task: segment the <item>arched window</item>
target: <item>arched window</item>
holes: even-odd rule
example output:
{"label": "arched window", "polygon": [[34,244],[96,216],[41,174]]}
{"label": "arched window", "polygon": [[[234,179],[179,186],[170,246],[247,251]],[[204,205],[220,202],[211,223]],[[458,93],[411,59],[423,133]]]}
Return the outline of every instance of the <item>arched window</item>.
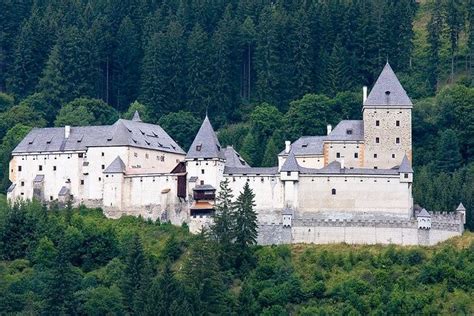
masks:
{"label": "arched window", "polygon": [[332,195],[336,195],[336,190],[334,187],[332,190]]}

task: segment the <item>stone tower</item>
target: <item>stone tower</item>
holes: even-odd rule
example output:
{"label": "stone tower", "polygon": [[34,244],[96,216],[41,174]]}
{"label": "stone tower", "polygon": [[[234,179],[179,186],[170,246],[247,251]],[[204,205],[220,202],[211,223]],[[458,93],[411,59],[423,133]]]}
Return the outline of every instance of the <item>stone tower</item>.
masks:
{"label": "stone tower", "polygon": [[185,158],[186,164],[186,169],[188,174],[188,178],[193,178],[197,186],[198,185],[210,185],[217,189],[223,176],[225,161],[225,156],[224,151],[219,142],[216,134],[207,116],[206,116]]}
{"label": "stone tower", "polygon": [[363,167],[370,168],[389,169],[400,164],[405,154],[411,162],[412,156],[412,125],[411,121],[412,103],[410,99],[389,64],[387,63],[378,78],[370,93],[363,103],[364,139],[364,150]]}

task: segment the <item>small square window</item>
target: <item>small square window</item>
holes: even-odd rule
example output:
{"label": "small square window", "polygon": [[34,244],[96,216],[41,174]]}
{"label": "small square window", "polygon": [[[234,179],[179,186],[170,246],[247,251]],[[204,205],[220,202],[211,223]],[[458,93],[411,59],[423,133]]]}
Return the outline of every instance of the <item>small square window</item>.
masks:
{"label": "small square window", "polygon": [[40,172],[41,171],[44,169],[42,169],[42,165],[39,165],[38,167]]}
{"label": "small square window", "polygon": [[100,176],[98,179],[99,182],[102,180]]}
{"label": "small square window", "polygon": [[396,122],[396,126],[399,127],[400,126],[400,122],[398,119]]}
{"label": "small square window", "polygon": [[358,153],[354,153],[354,158],[358,158]]}
{"label": "small square window", "polygon": [[200,185],[204,185],[204,181],[202,179],[200,182]]}
{"label": "small square window", "polygon": [[84,185],[84,180],[82,178],[80,181],[81,186],[82,185]]}
{"label": "small square window", "polygon": [[380,141],[379,137],[376,137],[375,141],[376,143],[380,143]]}
{"label": "small square window", "polygon": [[331,190],[332,192],[331,191],[332,195],[336,195],[336,189],[334,188]]}
{"label": "small square window", "polygon": [[374,169],[378,169],[378,167],[376,166],[374,166]]}
{"label": "small square window", "polygon": [[374,158],[377,158],[377,154],[374,154]]}
{"label": "small square window", "polygon": [[336,158],[340,158],[340,156],[341,156],[339,152],[337,153],[336,154]]}
{"label": "small square window", "polygon": [[395,158],[397,156],[394,154],[392,154],[392,158]]}
{"label": "small square window", "polygon": [[201,151],[202,147],[202,145],[196,145],[196,151]]}
{"label": "small square window", "polygon": [[205,170],[203,169],[201,169],[201,174],[204,174],[205,172]]}
{"label": "small square window", "polygon": [[82,153],[78,153],[78,157],[81,158],[85,157],[84,156],[84,154]]}
{"label": "small square window", "polygon": [[56,171],[57,169],[57,167],[55,166],[53,166],[53,171]]}
{"label": "small square window", "polygon": [[102,171],[103,170],[105,169],[105,165],[103,163],[101,166]]}
{"label": "small square window", "polygon": [[291,176],[291,172],[289,170],[287,173],[287,176]]}
{"label": "small square window", "polygon": [[18,171],[21,172],[22,170],[22,166],[18,166]]}
{"label": "small square window", "polygon": [[406,179],[409,177],[407,173],[405,173],[404,176],[405,180]]}
{"label": "small square window", "polygon": [[380,126],[380,121],[378,120],[376,120],[376,126]]}
{"label": "small square window", "polygon": [[398,136],[396,139],[396,143],[399,144],[400,143],[400,139]]}
{"label": "small square window", "polygon": [[134,157],[138,157],[138,155],[135,151],[134,153]]}
{"label": "small square window", "polygon": [[25,183],[24,181],[21,181],[21,185],[22,187],[26,184]]}
{"label": "small square window", "polygon": [[101,156],[104,157],[105,155],[104,151],[103,153],[102,151]]}
{"label": "small square window", "polygon": [[346,132],[347,135],[352,135],[353,132],[352,129],[347,129]]}
{"label": "small square window", "polygon": [[53,199],[53,196],[50,196],[50,201],[54,200]]}

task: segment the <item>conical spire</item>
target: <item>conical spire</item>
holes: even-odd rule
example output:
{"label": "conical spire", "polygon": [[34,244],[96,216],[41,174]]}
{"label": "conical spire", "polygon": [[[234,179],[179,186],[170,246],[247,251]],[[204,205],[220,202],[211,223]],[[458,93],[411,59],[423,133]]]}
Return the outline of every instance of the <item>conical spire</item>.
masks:
{"label": "conical spire", "polygon": [[124,173],[126,169],[126,167],[124,163],[120,157],[118,155],[111,163],[103,172],[104,173]]}
{"label": "conical spire", "polygon": [[136,111],[134,113],[132,120],[132,121],[141,122],[143,121],[141,119],[139,113],[136,109]]}
{"label": "conical spire", "polygon": [[364,107],[371,106],[400,106],[411,107],[412,103],[405,90],[402,86],[394,72],[388,62],[387,62],[385,66],[382,71],[364,103]]}
{"label": "conical spire", "polygon": [[186,156],[187,159],[202,158],[214,158],[225,159],[224,152],[219,142],[216,134],[211,124],[207,115],[206,116]]}
{"label": "conical spire", "polygon": [[300,168],[299,169],[299,165],[293,152],[294,151],[290,151],[287,158],[282,166],[281,170],[279,171],[284,172],[298,172]]}
{"label": "conical spire", "polygon": [[405,154],[399,167],[399,173],[413,173],[413,170],[406,154]]}
{"label": "conical spire", "polygon": [[466,210],[463,204],[461,203],[460,203],[456,210],[457,211],[466,211]]}

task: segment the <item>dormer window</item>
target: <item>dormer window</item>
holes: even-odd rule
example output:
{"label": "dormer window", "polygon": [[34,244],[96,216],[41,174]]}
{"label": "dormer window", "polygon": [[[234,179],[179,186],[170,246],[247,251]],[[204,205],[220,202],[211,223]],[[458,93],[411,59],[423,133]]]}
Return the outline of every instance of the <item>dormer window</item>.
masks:
{"label": "dormer window", "polygon": [[196,145],[196,151],[201,151],[202,147],[202,145],[200,144],[198,145]]}
{"label": "dormer window", "polygon": [[302,144],[302,148],[304,148],[308,147],[308,144],[306,143],[304,144]]}
{"label": "dormer window", "polygon": [[352,129],[347,129],[346,132],[347,135],[352,135],[353,132]]}

